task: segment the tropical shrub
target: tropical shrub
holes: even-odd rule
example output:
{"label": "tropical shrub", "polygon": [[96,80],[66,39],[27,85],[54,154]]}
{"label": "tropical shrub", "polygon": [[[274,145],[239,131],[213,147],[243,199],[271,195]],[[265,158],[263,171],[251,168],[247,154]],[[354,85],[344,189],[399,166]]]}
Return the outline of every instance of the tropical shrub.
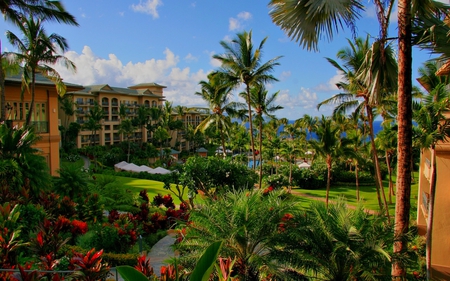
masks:
{"label": "tropical shrub", "polygon": [[299,188],[310,189],[317,189],[322,188],[326,186],[327,177],[327,173],[326,166],[321,163],[317,164],[313,164],[310,168],[306,169],[298,169],[300,168],[293,169],[292,178],[294,186],[298,186]]}
{"label": "tropical shrub", "polygon": [[180,178],[181,185],[189,187],[189,194],[192,198],[199,191],[212,199],[217,194],[224,193],[231,190],[235,190],[236,191],[253,189],[254,185],[257,181],[257,176],[254,171],[241,164],[234,162],[230,159],[225,159],[214,157],[203,158],[199,157],[191,157],[186,162]]}
{"label": "tropical shrub", "polygon": [[289,184],[289,179],[283,174],[275,174],[273,175],[269,175],[269,176],[265,178],[265,182],[268,186],[273,188],[274,189],[279,189],[285,187],[287,187]]}
{"label": "tropical shrub", "polygon": [[287,264],[282,262],[278,258],[277,250],[279,232],[286,228],[286,217],[297,216],[298,210],[295,201],[283,191],[273,191],[262,197],[262,190],[244,191],[230,191],[225,193],[216,200],[205,199],[200,209],[191,210],[189,222],[185,224],[184,234],[175,247],[181,253],[179,263],[188,270],[192,270],[205,250],[213,243],[217,241],[224,241],[219,256],[225,258],[230,257],[236,259],[232,270],[240,280],[263,280],[270,275],[275,280],[284,280]]}

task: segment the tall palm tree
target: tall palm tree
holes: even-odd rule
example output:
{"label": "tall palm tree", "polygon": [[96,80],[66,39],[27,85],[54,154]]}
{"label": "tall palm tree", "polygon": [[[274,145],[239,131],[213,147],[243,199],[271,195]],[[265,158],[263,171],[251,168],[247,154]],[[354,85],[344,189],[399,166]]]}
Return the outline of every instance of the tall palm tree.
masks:
{"label": "tall palm tree", "polygon": [[429,149],[431,156],[429,194],[428,217],[427,223],[426,246],[426,254],[427,276],[430,279],[431,261],[432,232],[434,215],[434,203],[435,199],[437,175],[436,158],[436,143],[446,141],[449,136],[450,128],[450,120],[447,119],[444,114],[449,112],[450,100],[450,93],[447,88],[450,77],[446,76],[437,77],[435,74],[441,64],[438,65],[436,62],[427,62],[423,68],[419,71],[422,75],[419,80],[427,91],[423,98],[421,103],[416,101],[413,102],[413,118],[417,123],[419,130],[419,140],[422,150]]}
{"label": "tall palm tree", "polygon": [[387,124],[383,126],[383,129],[377,135],[376,139],[375,139],[377,146],[379,150],[384,151],[386,164],[388,169],[389,189],[389,204],[393,203],[392,202],[392,196],[395,195],[393,181],[392,176],[393,170],[392,163],[394,159],[396,153],[397,145],[397,138],[396,129],[391,124]]}
{"label": "tall palm tree", "polygon": [[360,165],[363,161],[365,149],[367,147],[364,141],[365,137],[360,129],[353,129],[348,132],[346,138],[348,139],[348,143],[349,149],[353,149],[353,154],[348,156],[352,158],[351,159],[355,168],[355,173],[356,197],[358,202],[360,201],[359,178],[359,173]]}
{"label": "tall palm tree", "polygon": [[[271,95],[268,95],[268,92],[264,86],[265,85],[256,85],[250,89],[250,100],[247,100],[247,102],[255,111],[256,115],[256,119],[259,125],[259,169],[260,167],[259,176],[259,187],[262,188],[262,167],[263,157],[262,152],[263,130],[263,124],[264,122],[263,115],[275,120],[274,112],[283,108],[282,106],[274,104],[277,97],[279,93],[279,91]],[[248,94],[244,92],[239,95],[245,99],[248,98]]]}
{"label": "tall palm tree", "polygon": [[133,124],[132,120],[128,118],[124,119],[126,120],[121,120],[120,126],[119,129],[119,133],[120,133],[126,136],[127,141],[128,145],[127,162],[131,161],[130,160],[130,156],[131,140],[131,136],[133,136],[136,128]]}
{"label": "tall palm tree", "polygon": [[210,74],[208,77],[209,81],[200,81],[199,83],[201,87],[201,92],[196,92],[195,94],[201,97],[208,105],[212,113],[207,117],[198,125],[196,130],[203,132],[212,125],[215,125],[216,129],[219,130],[222,145],[223,157],[226,157],[225,134],[231,126],[231,117],[236,114],[235,103],[230,101],[230,96],[231,86],[218,75],[214,74]]}
{"label": "tall palm tree", "polygon": [[144,130],[149,121],[149,108],[144,105],[138,106],[137,113],[134,119],[136,126],[140,127],[141,133],[141,147],[142,147],[144,140]]}
{"label": "tall palm tree", "polygon": [[[221,55],[214,55],[213,57],[221,62],[221,68],[218,73],[222,74],[227,81],[236,86],[244,84],[246,88],[247,97],[246,101],[250,101],[250,91],[251,87],[257,84],[263,84],[278,81],[275,77],[270,74],[273,71],[274,67],[279,65],[280,56],[274,58],[266,62],[262,62],[262,49],[267,39],[267,37],[262,40],[258,47],[255,50],[252,40],[252,31],[248,32],[245,31],[241,33],[238,33],[236,38],[230,41],[221,41],[220,44],[225,50],[225,54]],[[251,147],[253,155],[253,169],[255,168],[256,160],[253,131],[253,122],[252,118],[251,105],[248,103],[249,125],[249,129],[251,133]]]}
{"label": "tall palm tree", "polygon": [[[407,250],[407,241],[405,236],[409,227],[411,180],[412,136],[412,111],[411,107],[412,95],[412,42],[411,38],[412,14],[416,15],[416,11],[427,11],[413,6],[411,0],[397,0],[398,10],[398,88],[397,92],[398,100],[398,116],[397,121],[399,126],[398,135],[398,145],[397,194],[394,236],[400,237],[394,245],[394,253],[398,254]],[[319,39],[325,34],[330,40],[334,35],[344,23],[351,27],[355,27],[356,18],[358,19],[363,8],[361,1],[354,0],[350,1],[331,1],[321,0],[312,2],[307,0],[271,0],[269,7],[273,9],[270,14],[274,22],[287,32],[288,36],[302,44],[309,49],[317,49]],[[402,278],[406,273],[406,265],[397,260],[393,262],[392,272],[393,278]],[[421,5],[428,4],[432,1],[414,1],[414,5]],[[377,8],[383,6],[384,2],[380,0],[374,0]],[[387,28],[385,19],[379,23],[382,28]],[[381,15],[378,11],[377,15]]]}
{"label": "tall palm tree", "polygon": [[88,115],[88,120],[87,122],[83,124],[83,128],[87,130],[91,131],[91,146],[95,145],[96,141],[95,138],[98,130],[101,130],[102,128],[101,120],[104,118],[104,113],[102,108],[98,103],[97,101],[94,101],[94,106],[90,108]]}
{"label": "tall palm tree", "polygon": [[[357,38],[354,43],[348,39],[349,47],[343,49],[338,52],[337,57],[344,62],[343,66],[339,65],[334,59],[326,58],[333,66],[344,73],[344,81],[339,82],[336,86],[345,91],[319,103],[318,108],[323,105],[332,103],[337,104],[332,115],[341,115],[350,109],[354,109],[359,115],[363,110],[368,118],[369,130],[369,134],[371,142],[373,163],[375,167],[375,175],[377,195],[380,210],[383,210],[383,202],[386,215],[389,217],[388,207],[381,176],[381,171],[375,142],[375,138],[373,125],[374,119],[374,108],[379,104],[383,98],[393,91],[397,82],[391,79],[397,77],[397,72],[396,61],[393,50],[389,45],[383,48],[383,54],[385,63],[377,65],[376,61],[379,61],[382,54],[376,41],[371,47],[368,35],[365,39]],[[376,82],[366,78],[367,73],[374,73],[378,73]],[[368,58],[378,57],[371,62],[368,62]],[[387,76],[384,80],[378,76]]]}
{"label": "tall palm tree", "polygon": [[351,155],[352,151],[346,147],[347,143],[346,139],[340,139],[341,132],[331,118],[323,116],[317,124],[314,132],[315,132],[319,140],[314,140],[310,141],[311,146],[315,149],[315,156],[320,156],[324,158],[327,166],[327,178],[326,197],[326,201],[327,207],[329,200],[329,193],[331,181],[331,172],[332,164],[335,159],[341,155]]}
{"label": "tall palm tree", "polygon": [[21,25],[18,26],[24,37],[21,39],[8,30],[6,35],[11,44],[17,48],[19,52],[13,52],[7,53],[7,56],[11,56],[13,61],[23,62],[22,87],[22,93],[26,88],[31,93],[31,101],[25,124],[29,125],[33,116],[35,93],[36,73],[40,73],[53,81],[56,85],[57,92],[62,96],[65,94],[66,88],[59,74],[51,65],[60,62],[67,68],[75,71],[76,68],[72,61],[62,55],[58,55],[58,50],[64,52],[69,49],[65,38],[59,35],[54,33],[48,36],[42,24],[48,19],[44,18],[37,19],[32,16],[28,18],[21,18]]}
{"label": "tall palm tree", "polygon": [[[78,24],[73,15],[67,12],[60,1],[54,1],[42,0],[38,1],[34,0],[5,0],[0,2],[0,10],[6,20],[11,22],[18,26],[21,25],[21,18],[27,15],[32,15],[44,17],[50,20],[73,25],[78,26]],[[3,68],[0,68],[0,121],[5,120],[6,113],[5,92],[5,87],[4,83],[5,79],[5,73]],[[3,54],[1,46],[1,39],[0,41],[0,61],[3,61]]]}

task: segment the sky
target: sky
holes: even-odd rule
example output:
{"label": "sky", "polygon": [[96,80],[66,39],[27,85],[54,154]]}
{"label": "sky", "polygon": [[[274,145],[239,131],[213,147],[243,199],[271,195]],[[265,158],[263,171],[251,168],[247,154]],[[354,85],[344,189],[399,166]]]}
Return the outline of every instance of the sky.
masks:
{"label": "sky", "polygon": [[[55,67],[66,82],[83,85],[104,84],[119,87],[126,87],[141,83],[157,83],[167,87],[164,91],[167,100],[176,105],[183,105],[189,107],[199,106],[203,107],[207,104],[194,93],[200,91],[199,81],[207,79],[207,74],[220,66],[219,62],[211,57],[215,54],[225,54],[220,42],[234,39],[238,33],[252,31],[253,45],[258,46],[263,39],[268,37],[263,47],[262,59],[263,63],[280,55],[279,64],[272,73],[279,81],[266,86],[270,94],[280,91],[275,103],[285,107],[275,113],[278,118],[298,119],[305,114],[313,116],[330,115],[333,107],[327,106],[317,110],[317,104],[339,92],[335,85],[342,77],[331,64],[326,61],[326,57],[336,59],[336,53],[348,45],[347,39],[352,39],[352,33],[345,27],[337,33],[331,41],[325,38],[319,42],[319,52],[306,51],[297,43],[288,38],[282,30],[273,23],[269,15],[268,0],[230,0],[224,1],[197,0],[61,0],[65,7],[78,21],[79,27],[50,23],[46,24],[47,34],[55,33],[67,38],[70,50],[63,54],[75,63],[77,70],[76,74],[59,66]],[[372,1],[365,1],[366,8],[357,24],[357,35],[364,37],[368,34],[375,38],[378,34],[378,23]],[[431,56],[427,51],[413,49],[413,84],[418,85],[415,80],[418,67]],[[16,51],[7,42],[5,34],[7,29],[22,38],[16,27],[2,21],[0,26],[3,51]],[[389,34],[392,38],[397,36],[395,9]],[[238,101],[237,93],[243,90],[237,88],[231,99]]]}

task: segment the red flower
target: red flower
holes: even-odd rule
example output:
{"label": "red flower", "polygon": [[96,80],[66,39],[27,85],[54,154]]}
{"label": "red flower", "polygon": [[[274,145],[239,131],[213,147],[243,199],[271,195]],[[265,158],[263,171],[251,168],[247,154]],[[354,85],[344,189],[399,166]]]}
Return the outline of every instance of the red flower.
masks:
{"label": "red flower", "polygon": [[44,243],[43,242],[43,234],[41,230],[37,235],[37,238],[36,239],[40,247],[42,247]]}
{"label": "red flower", "polygon": [[77,220],[73,220],[71,224],[72,226],[72,230],[70,231],[74,234],[85,234],[88,230],[88,224],[85,222]]}

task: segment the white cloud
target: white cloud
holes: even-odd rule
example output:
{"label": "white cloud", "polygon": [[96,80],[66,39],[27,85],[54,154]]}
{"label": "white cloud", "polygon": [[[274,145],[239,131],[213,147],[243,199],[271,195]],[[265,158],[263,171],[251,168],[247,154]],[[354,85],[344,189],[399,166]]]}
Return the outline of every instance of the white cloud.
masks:
{"label": "white cloud", "polygon": [[311,89],[303,88],[303,86],[297,94],[291,94],[289,90],[281,90],[277,98],[277,103],[282,105],[286,108],[300,108],[309,109],[314,107],[317,103],[317,97],[316,93],[311,91]]}
{"label": "white cloud", "polygon": [[291,71],[283,71],[280,76],[280,80],[283,81],[287,79],[292,75]]}
{"label": "white cloud", "polygon": [[198,58],[194,56],[190,53],[184,58],[185,61],[190,62],[198,61]]}
{"label": "white cloud", "polygon": [[230,18],[229,21],[229,30],[232,31],[241,29],[244,24],[244,22],[250,20],[252,17],[251,13],[247,12],[242,12],[238,14],[236,18]]}
{"label": "white cloud", "polygon": [[200,98],[194,95],[195,91],[199,91],[198,82],[207,79],[207,71],[201,69],[193,73],[190,68],[180,68],[178,64],[180,60],[171,50],[167,49],[164,52],[164,57],[157,59],[155,58],[140,62],[135,63],[129,62],[125,64],[115,55],[111,54],[106,58],[98,57],[89,46],[85,46],[81,54],[71,51],[63,54],[77,65],[77,73],[73,73],[60,65],[54,67],[64,79],[65,82],[83,85],[100,84],[108,84],[112,86],[125,87],[141,83],[145,83],[154,82],[166,86],[164,93],[168,101],[172,101],[175,105],[182,104],[188,106],[193,106],[205,103]]}
{"label": "white cloud", "polygon": [[335,75],[329,79],[326,83],[320,84],[319,86],[315,87],[315,90],[318,91],[323,92],[334,91],[338,90],[338,86],[337,88],[336,84],[344,80],[344,76],[342,72],[338,70],[336,70],[336,75]]}
{"label": "white cloud", "polygon": [[158,18],[159,16],[157,9],[157,7],[163,4],[161,0],[145,0],[144,2],[140,0],[138,4],[132,4],[131,7],[133,11],[138,12],[144,13],[152,15],[153,18]]}

